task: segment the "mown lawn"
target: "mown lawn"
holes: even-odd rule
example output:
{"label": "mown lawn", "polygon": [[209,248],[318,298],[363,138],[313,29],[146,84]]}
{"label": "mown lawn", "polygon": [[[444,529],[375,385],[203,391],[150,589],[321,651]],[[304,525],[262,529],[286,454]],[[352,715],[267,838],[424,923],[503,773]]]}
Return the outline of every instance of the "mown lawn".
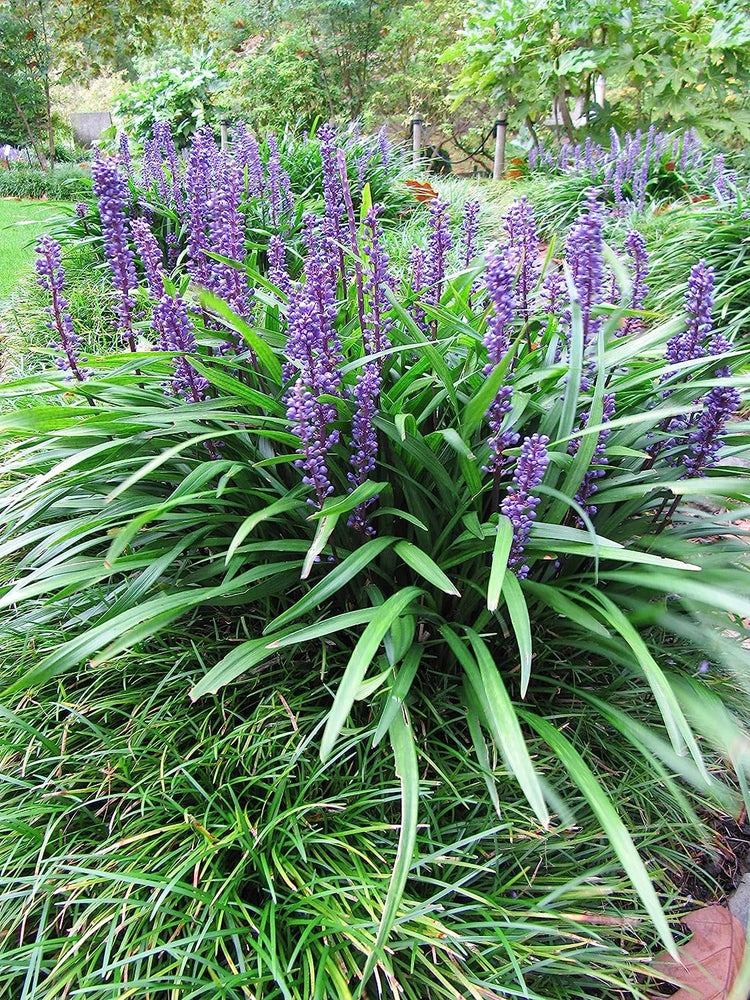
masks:
{"label": "mown lawn", "polygon": [[40,201],[9,199],[0,199],[0,298],[9,295],[20,276],[32,267],[34,253],[33,246],[35,237],[46,229],[50,219],[59,215],[60,204]]}

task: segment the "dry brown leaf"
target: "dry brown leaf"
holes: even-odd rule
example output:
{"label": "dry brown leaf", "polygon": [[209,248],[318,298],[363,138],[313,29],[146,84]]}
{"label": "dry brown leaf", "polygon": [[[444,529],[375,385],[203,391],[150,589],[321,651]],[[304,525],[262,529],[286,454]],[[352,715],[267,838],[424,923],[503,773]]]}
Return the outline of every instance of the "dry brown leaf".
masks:
{"label": "dry brown leaf", "polygon": [[679,952],[682,963],[675,962],[665,951],[657,956],[652,967],[668,980],[681,987],[669,1000],[726,1000],[743,958],[745,939],[744,929],[741,924],[728,909],[718,905],[714,905],[690,912],[680,920],[694,934],[687,943],[680,947]]}

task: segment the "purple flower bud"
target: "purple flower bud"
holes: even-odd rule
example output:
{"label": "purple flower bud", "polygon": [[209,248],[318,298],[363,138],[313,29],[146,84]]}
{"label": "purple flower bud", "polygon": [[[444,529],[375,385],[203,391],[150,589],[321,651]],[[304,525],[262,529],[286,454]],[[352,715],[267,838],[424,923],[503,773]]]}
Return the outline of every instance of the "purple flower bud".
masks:
{"label": "purple flower bud", "polygon": [[715,275],[714,270],[706,264],[706,260],[701,260],[691,269],[686,296],[686,304],[687,322],[685,330],[671,338],[667,344],[665,355],[668,362],[674,364],[703,357],[706,353],[706,342],[712,330],[713,291]]}
{"label": "purple flower bud", "polygon": [[461,236],[461,262],[465,267],[469,267],[472,261],[476,257],[478,250],[479,221],[480,205],[479,200],[469,200],[464,205]]}
{"label": "purple flower bud", "polygon": [[282,292],[286,295],[290,294],[292,285],[286,262],[286,248],[283,238],[278,234],[274,234],[270,237],[267,251],[269,280]]}
{"label": "purple flower bud", "polygon": [[130,226],[136,248],[143,264],[148,286],[152,298],[158,301],[164,294],[164,267],[161,249],[146,219],[136,219],[131,221]]}
{"label": "purple flower bud", "polygon": [[446,275],[448,254],[452,246],[452,240],[449,223],[449,203],[439,198],[435,198],[430,203],[430,231],[425,261],[425,277],[426,291],[424,295],[424,301],[429,304],[435,306],[439,305],[443,292],[443,288]]}
{"label": "purple flower bud", "polygon": [[96,158],[91,169],[94,194],[98,199],[105,253],[113,276],[113,282],[118,295],[118,311],[119,328],[126,338],[131,349],[135,352],[135,338],[133,332],[133,294],[137,286],[137,281],[134,264],[134,255],[128,244],[125,207],[130,199],[126,179],[120,174],[116,160]]}
{"label": "purple flower bud", "polygon": [[75,205],[75,210],[76,216],[80,219],[84,219],[88,215],[89,211],[89,207],[87,203],[83,202],[77,202]]}
{"label": "purple flower bud", "polygon": [[234,126],[232,133],[232,144],[236,163],[246,174],[245,184],[247,192],[250,197],[259,197],[263,195],[264,189],[264,176],[259,144],[255,135],[249,132],[244,123],[239,123]]}
{"label": "purple flower bud", "polygon": [[166,121],[158,121],[154,124],[153,133],[154,142],[162,154],[170,175],[170,188],[171,200],[178,215],[183,218],[185,214],[185,209],[181,187],[179,160],[172,134],[170,122]]}
{"label": "purple flower bud", "polygon": [[46,233],[37,241],[36,250],[37,257],[35,265],[38,277],[37,284],[51,295],[51,303],[46,309],[49,318],[48,327],[58,339],[50,346],[60,355],[55,362],[58,368],[66,371],[80,381],[84,380],[85,370],[81,368],[79,357],[81,339],[74,329],[72,319],[68,309],[68,302],[62,293],[65,286],[65,273],[62,263],[61,245]]}
{"label": "purple flower bud", "polygon": [[[646,281],[649,271],[649,259],[644,238],[641,233],[634,229],[627,234],[624,243],[625,249],[633,264],[633,281],[630,308],[635,309],[642,309],[645,298],[648,293],[648,286]],[[627,317],[619,335],[633,334],[643,328],[643,320],[639,317]]]}
{"label": "purple flower bud", "polygon": [[513,483],[508,487],[507,495],[501,503],[500,512],[510,519],[513,527],[513,539],[507,565],[514,568],[517,576],[522,579],[528,575],[529,569],[528,565],[520,564],[540,499],[533,495],[533,491],[541,484],[549,461],[549,457],[546,446],[549,440],[546,436],[536,434],[525,438],[521,446],[521,451],[513,477]]}
{"label": "purple flower bud", "polygon": [[[741,407],[741,398],[738,390],[731,385],[724,383],[714,387],[705,395],[703,409],[688,437],[688,448],[684,463],[688,476],[705,477],[706,470],[714,466],[718,459],[723,443],[722,435],[728,422]],[[732,373],[725,367],[717,371],[717,376],[727,379]]]}
{"label": "purple flower bud", "polygon": [[539,260],[540,244],[537,235],[533,209],[526,198],[522,198],[512,206],[505,220],[505,228],[509,237],[509,255],[512,265],[518,272],[516,291],[516,299],[520,317],[527,322],[531,317],[532,297],[541,273],[541,264]]}
{"label": "purple flower bud", "polygon": [[484,280],[490,300],[494,308],[493,314],[488,318],[484,339],[484,343],[487,350],[488,362],[485,368],[486,374],[505,357],[510,345],[510,326],[514,317],[513,271],[505,258],[495,254],[488,260],[484,276]]}
{"label": "purple flower bud", "polygon": [[122,165],[127,175],[131,175],[132,164],[132,160],[128,137],[126,133],[120,133],[119,142],[119,161]]}
{"label": "purple flower bud", "polygon": [[571,230],[566,245],[566,257],[572,272],[574,284],[580,300],[583,327],[584,349],[592,347],[598,340],[602,325],[601,317],[594,316],[594,309],[604,300],[604,244],[602,234],[602,217],[596,190],[588,189],[585,212]]}
{"label": "purple flower bud", "polygon": [[158,335],[160,351],[177,352],[181,355],[174,359],[175,371],[171,381],[171,387],[174,394],[183,396],[188,402],[199,402],[204,399],[209,385],[209,381],[195,371],[186,355],[197,353],[197,348],[193,325],[189,318],[185,302],[178,297],[164,295],[154,309],[153,326]]}

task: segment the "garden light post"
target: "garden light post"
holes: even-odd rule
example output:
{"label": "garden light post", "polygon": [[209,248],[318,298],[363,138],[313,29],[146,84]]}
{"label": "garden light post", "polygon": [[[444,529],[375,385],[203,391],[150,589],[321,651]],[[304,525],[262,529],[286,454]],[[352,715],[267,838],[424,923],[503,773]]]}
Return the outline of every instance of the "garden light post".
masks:
{"label": "garden light post", "polygon": [[422,146],[422,128],[423,120],[420,115],[415,115],[412,119],[412,162],[414,171],[418,170],[420,166]]}
{"label": "garden light post", "polygon": [[499,180],[502,176],[504,170],[507,123],[507,116],[504,113],[497,118],[495,125],[495,147],[493,167],[493,180]]}
{"label": "garden light post", "polygon": [[228,130],[229,122],[226,118],[221,121],[221,151],[226,153],[228,145]]}

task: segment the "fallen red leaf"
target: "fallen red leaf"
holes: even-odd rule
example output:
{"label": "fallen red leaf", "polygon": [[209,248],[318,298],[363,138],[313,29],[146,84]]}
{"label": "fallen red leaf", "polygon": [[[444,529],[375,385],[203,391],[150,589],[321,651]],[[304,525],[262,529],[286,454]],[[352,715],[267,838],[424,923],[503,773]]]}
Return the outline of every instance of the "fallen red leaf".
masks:
{"label": "fallen red leaf", "polygon": [[688,942],[679,948],[681,963],[677,962],[664,952],[657,956],[653,964],[653,969],[680,988],[669,1000],[726,1000],[742,961],[745,943],[744,929],[741,924],[728,909],[718,905],[714,905],[693,911],[682,918],[681,922],[692,931],[693,935]]}
{"label": "fallen red leaf", "polygon": [[407,180],[406,184],[417,201],[422,202],[430,201],[438,197],[438,192],[436,192],[428,182],[422,182],[414,180]]}

